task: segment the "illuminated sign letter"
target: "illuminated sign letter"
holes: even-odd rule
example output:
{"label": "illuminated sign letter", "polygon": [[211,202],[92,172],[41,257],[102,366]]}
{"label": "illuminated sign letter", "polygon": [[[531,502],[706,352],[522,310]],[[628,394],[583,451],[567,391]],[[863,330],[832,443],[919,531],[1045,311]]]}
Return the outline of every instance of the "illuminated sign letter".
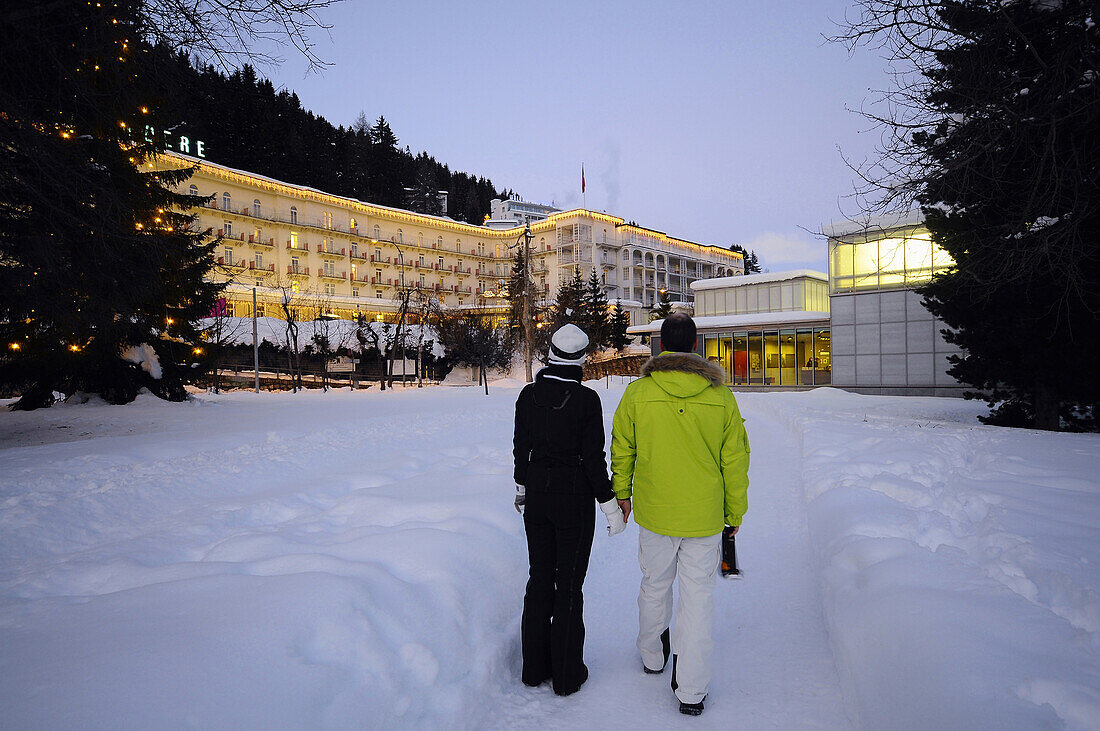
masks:
{"label": "illuminated sign letter", "polygon": [[144,135],[145,133],[145,140],[150,143],[154,142],[155,136],[155,131],[152,126],[146,125]]}
{"label": "illuminated sign letter", "polygon": [[200,140],[196,142],[196,153],[198,157],[205,158],[204,146],[204,142]]}
{"label": "illuminated sign letter", "polygon": [[185,136],[180,136],[178,148],[181,153],[189,153],[189,139]]}

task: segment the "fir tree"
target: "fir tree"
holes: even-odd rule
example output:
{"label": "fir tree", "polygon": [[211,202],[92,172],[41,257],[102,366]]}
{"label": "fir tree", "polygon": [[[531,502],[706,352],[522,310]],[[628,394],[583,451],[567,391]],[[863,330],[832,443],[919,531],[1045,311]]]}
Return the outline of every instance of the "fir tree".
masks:
{"label": "fir tree", "polygon": [[729,246],[730,250],[741,254],[744,265],[744,274],[747,275],[759,273],[762,271],[758,258],[754,251],[751,252],[741,245],[735,244]]}
{"label": "fir tree", "polygon": [[593,269],[585,285],[581,301],[579,325],[589,337],[588,353],[592,353],[608,345],[609,339],[609,323],[608,300],[599,274]]}
{"label": "fir tree", "polygon": [[917,198],[934,241],[954,259],[955,266],[921,289],[927,308],[950,328],[944,338],[964,349],[948,373],[979,390],[990,403],[1005,406],[993,418],[1013,416],[1018,424],[1054,429],[1090,410],[1094,429],[1100,388],[1093,374],[1100,352],[1094,333],[1100,306],[1100,188],[1095,161],[1100,160],[1100,33],[1094,1],[1033,2],[993,0],[939,3],[863,1],[863,22],[852,29],[848,39],[854,43],[878,35],[898,58],[921,75],[907,74],[891,99],[903,102],[900,119],[887,120],[885,158],[877,168],[900,171],[895,178],[874,180],[890,201]]}
{"label": "fir tree", "polygon": [[16,409],[50,405],[56,390],[68,395],[78,390],[96,392],[112,403],[127,403],[143,385],[163,397],[180,400],[186,397],[183,385],[196,371],[187,367],[197,345],[196,321],[212,312],[218,287],[202,279],[212,264],[212,242],[203,244],[204,232],[190,230],[195,217],[184,212],[201,201],[170,189],[190,176],[190,171],[151,172],[144,165],[160,148],[159,140],[146,141],[145,125],[160,129],[167,126],[156,105],[163,93],[151,50],[141,43],[141,3],[116,2],[102,8],[92,3],[30,3],[11,10],[0,27],[0,60],[6,79],[0,90],[0,199],[0,333],[5,350],[0,363],[0,382],[23,391]]}
{"label": "fir tree", "polygon": [[609,321],[608,338],[607,345],[617,351],[621,351],[630,343],[630,338],[627,333],[627,329],[630,325],[630,318],[629,314],[625,309],[621,300],[616,300],[614,308],[610,315]]}
{"label": "fir tree", "polygon": [[562,281],[557,293],[556,300],[553,306],[551,321],[551,332],[555,331],[566,324],[573,324],[582,327],[582,305],[585,287],[579,268],[574,268],[573,275]]}
{"label": "fir tree", "polygon": [[407,206],[410,210],[429,215],[440,215],[444,214],[439,194],[439,185],[435,174],[433,162],[423,153],[417,163],[416,178],[413,187],[406,191],[407,201]]}
{"label": "fir tree", "polygon": [[660,293],[659,300],[655,306],[651,308],[649,320],[651,321],[667,318],[672,313],[672,303],[668,291],[663,289]]}

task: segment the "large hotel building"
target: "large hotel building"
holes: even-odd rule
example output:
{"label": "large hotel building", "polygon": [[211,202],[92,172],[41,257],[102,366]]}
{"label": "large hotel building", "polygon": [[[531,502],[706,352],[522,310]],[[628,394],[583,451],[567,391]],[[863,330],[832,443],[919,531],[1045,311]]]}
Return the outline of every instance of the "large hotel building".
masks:
{"label": "large hotel building", "polygon": [[[162,167],[198,166],[194,174],[180,186],[183,192],[212,197],[198,212],[198,226],[221,237],[212,278],[226,283],[225,297],[230,315],[250,316],[255,288],[258,314],[279,317],[284,292],[297,292],[303,319],[322,315],[353,319],[359,314],[378,320],[396,311],[399,288],[415,286],[432,292],[445,307],[474,307],[487,312],[501,312],[506,305],[503,296],[517,247],[523,247],[524,228],[520,220],[489,221],[483,226],[371,204],[169,152],[153,163]],[[598,272],[610,301],[622,300],[636,325],[647,321],[647,309],[667,290],[672,301],[694,302],[693,281],[744,274],[741,255],[722,247],[698,244],[626,222],[618,217],[587,210],[553,212],[530,223],[533,280],[542,296],[552,302],[561,281],[579,267],[587,279],[593,268]]]}

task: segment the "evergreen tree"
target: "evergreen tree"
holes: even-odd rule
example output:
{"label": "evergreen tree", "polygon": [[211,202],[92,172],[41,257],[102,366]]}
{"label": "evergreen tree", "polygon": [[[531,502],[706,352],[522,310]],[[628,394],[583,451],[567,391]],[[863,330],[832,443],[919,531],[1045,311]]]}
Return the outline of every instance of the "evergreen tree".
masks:
{"label": "evergreen tree", "polygon": [[566,324],[572,324],[582,327],[582,305],[585,287],[579,268],[574,268],[573,275],[562,282],[558,290],[551,317],[551,333]]}
{"label": "evergreen tree", "polygon": [[614,308],[610,315],[607,345],[617,351],[621,351],[630,343],[630,338],[627,333],[627,329],[630,325],[630,316],[623,306],[621,299],[616,301]]}
{"label": "evergreen tree", "polygon": [[665,290],[660,292],[660,296],[656,305],[651,309],[649,318],[651,322],[660,319],[668,318],[672,311],[672,303],[668,292]]}
{"label": "evergreen tree", "polygon": [[579,325],[589,337],[589,354],[609,345],[610,326],[609,303],[599,274],[593,269],[585,285],[581,301]]}
{"label": "evergreen tree", "polygon": [[156,105],[169,89],[151,50],[141,42],[141,2],[107,3],[27,3],[7,10],[0,31],[0,65],[6,78],[0,90],[0,242],[0,334],[5,350],[0,359],[0,382],[23,392],[15,408],[34,408],[52,403],[54,392],[95,391],[114,404],[128,402],[143,385],[163,397],[183,400],[185,383],[196,371],[187,367],[197,340],[196,321],[212,312],[218,287],[202,279],[212,264],[213,242],[203,243],[204,233],[190,229],[195,217],[184,212],[201,201],[169,189],[189,177],[191,171],[151,172],[143,167],[162,145],[145,139],[146,124],[160,130],[167,125]]}
{"label": "evergreen tree", "polygon": [[406,191],[407,201],[407,206],[410,210],[429,215],[440,215],[444,213],[439,195],[439,185],[436,177],[433,162],[423,152],[418,160],[416,177],[413,187]]}
{"label": "evergreen tree", "polygon": [[1094,1],[1026,2],[1019,0],[964,0],[936,3],[864,1],[864,21],[852,33],[883,38],[893,53],[922,74],[891,97],[905,102],[904,118],[896,121],[883,168],[901,170],[901,178],[878,182],[884,190],[916,196],[934,241],[954,259],[955,266],[921,289],[928,308],[950,328],[944,338],[964,349],[948,373],[981,391],[990,404],[1003,404],[993,418],[1052,430],[1092,409],[1090,426],[1095,429],[1100,387],[1093,374],[1100,352],[1095,332],[1100,303],[1100,183],[1096,166],[1100,156],[1100,33]]}
{"label": "evergreen tree", "polygon": [[729,246],[730,250],[741,254],[744,262],[744,274],[747,275],[759,273],[762,271],[758,258],[754,251],[751,252],[741,245],[735,244]]}
{"label": "evergreen tree", "polygon": [[378,204],[395,207],[403,207],[405,203],[404,187],[401,176],[402,154],[398,147],[398,141],[384,116],[380,116],[370,130],[371,145],[369,158],[370,182],[370,201]]}

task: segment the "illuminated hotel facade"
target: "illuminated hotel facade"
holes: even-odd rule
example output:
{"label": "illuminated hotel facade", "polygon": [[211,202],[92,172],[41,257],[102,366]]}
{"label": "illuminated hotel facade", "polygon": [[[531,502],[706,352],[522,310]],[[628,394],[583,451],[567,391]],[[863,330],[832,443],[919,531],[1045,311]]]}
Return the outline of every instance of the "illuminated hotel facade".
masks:
{"label": "illuminated hotel facade", "polygon": [[[400,289],[416,287],[429,292],[445,306],[501,313],[506,309],[504,295],[513,260],[525,232],[518,222],[512,228],[488,227],[366,203],[170,152],[157,159],[160,167],[198,166],[192,177],[179,185],[180,191],[212,198],[197,212],[197,227],[212,230],[220,239],[211,278],[224,284],[228,313],[238,316],[251,316],[253,288],[257,296],[257,315],[280,317],[284,293],[293,291],[300,320],[322,315],[353,319],[360,314],[375,320],[397,312]],[[622,218],[585,210],[558,211],[531,225],[531,276],[537,292],[551,302],[560,284],[578,266],[586,279],[595,268],[611,303],[621,299],[636,323],[645,322],[647,312],[666,290],[673,300],[693,301],[692,281],[744,272],[741,255],[720,247],[697,244],[625,222]]]}

